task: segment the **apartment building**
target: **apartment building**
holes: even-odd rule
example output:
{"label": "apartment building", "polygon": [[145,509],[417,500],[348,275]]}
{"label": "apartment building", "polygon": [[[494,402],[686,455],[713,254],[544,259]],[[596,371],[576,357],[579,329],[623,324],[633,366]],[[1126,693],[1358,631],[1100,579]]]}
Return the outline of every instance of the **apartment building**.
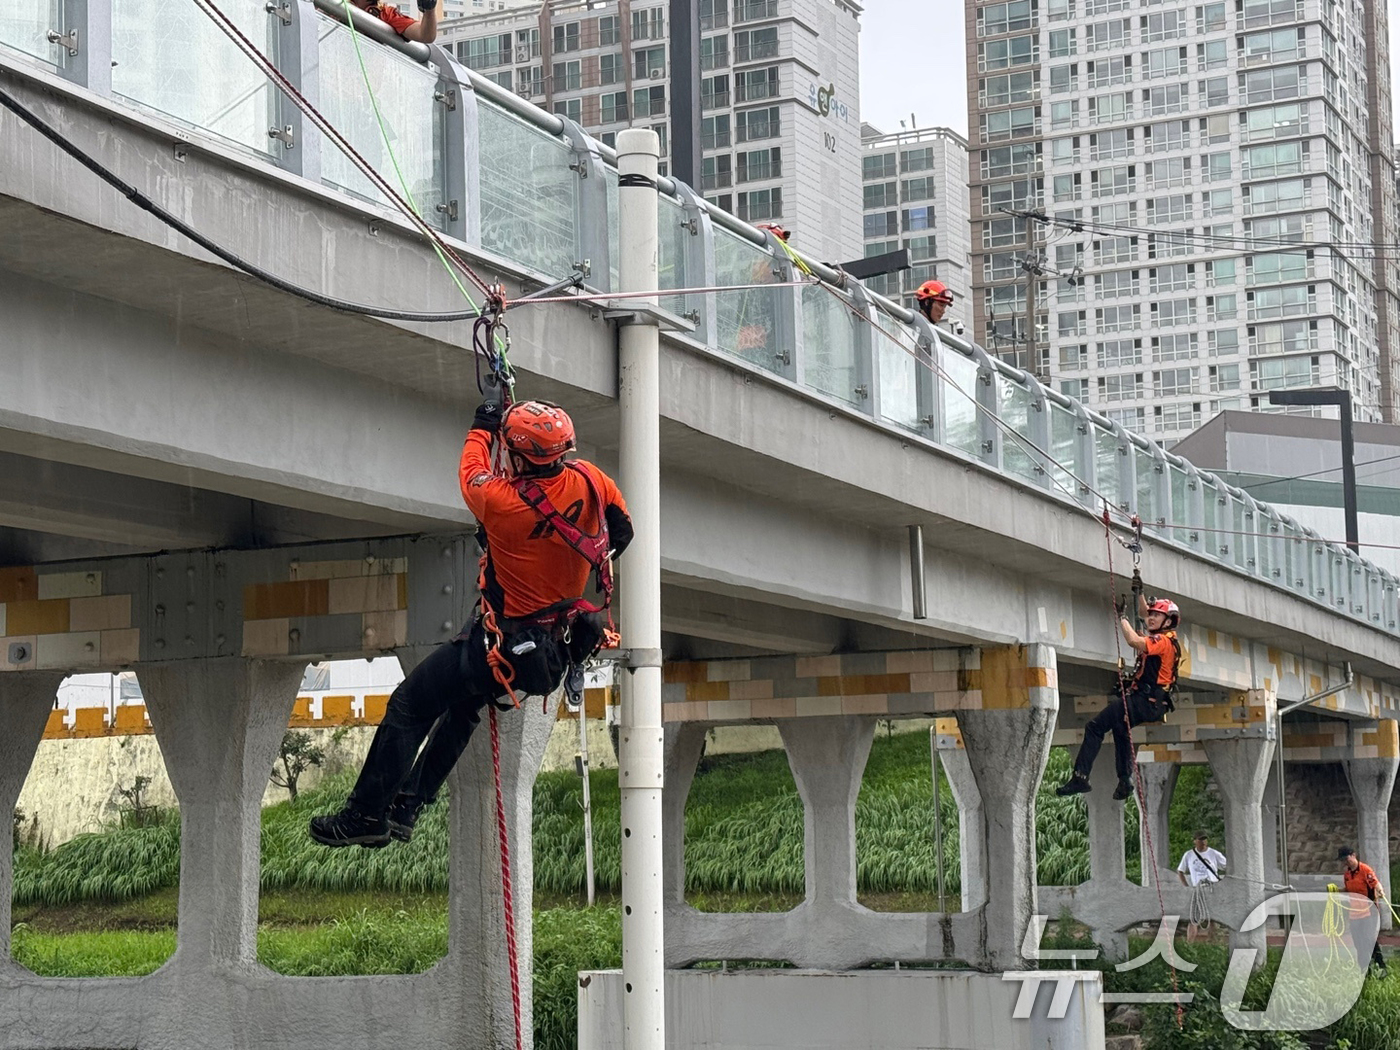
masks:
{"label": "apartment building", "polygon": [[466,65],[539,105],[572,119],[611,146],[620,130],[633,126],[654,128],[662,139],[663,173],[668,173],[675,113],[700,119],[700,190],[710,202],[749,221],[778,223],[793,233],[793,243],[823,259],[844,260],[861,256],[861,150],[859,108],[859,5],[848,0],[695,0],[689,5],[699,43],[699,85],[673,77],[671,3],[652,0],[539,0],[523,9],[455,19],[444,24],[441,37]]}
{"label": "apartment building", "polygon": [[[1225,0],[1177,4],[1136,0],[971,0],[966,3],[976,332],[983,344],[1132,428],[1171,441],[1227,408],[1268,410],[1269,389],[1337,384],[1351,389],[1362,420],[1392,419],[1395,411],[1389,371],[1396,315],[1394,265],[1367,248],[1376,240],[1396,240],[1385,5],[1348,0]],[[1023,211],[1043,211],[1053,222],[1028,221]]]}
{"label": "apartment building", "polygon": [[867,123],[863,127],[863,185],[865,256],[873,257],[907,247],[912,267],[904,272],[869,278],[865,284],[888,297],[912,305],[912,293],[924,282],[935,277],[949,286],[956,298],[950,318],[971,318],[971,271],[967,173],[968,147],[964,137],[946,128],[923,128],[887,134]]}

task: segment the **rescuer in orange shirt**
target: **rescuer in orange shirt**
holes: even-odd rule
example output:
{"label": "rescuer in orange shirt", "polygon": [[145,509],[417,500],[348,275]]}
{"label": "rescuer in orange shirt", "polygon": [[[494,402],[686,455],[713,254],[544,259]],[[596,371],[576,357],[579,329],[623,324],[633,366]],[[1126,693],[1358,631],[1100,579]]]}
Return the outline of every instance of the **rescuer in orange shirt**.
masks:
{"label": "rescuer in orange shirt", "polygon": [[1089,775],[1106,733],[1113,733],[1118,783],[1112,797],[1120,801],[1127,799],[1133,792],[1132,773],[1134,758],[1130,729],[1140,724],[1161,721],[1173,707],[1172,696],[1179,672],[1181,649],[1176,632],[1181,617],[1177,605],[1169,599],[1146,599],[1140,591],[1140,579],[1135,576],[1134,583],[1139,614],[1145,623],[1146,635],[1139,635],[1119,610],[1119,626],[1125,640],[1139,654],[1131,679],[1120,685],[1120,691],[1103,710],[1087,724],[1071,778],[1056,791],[1057,795],[1066,796],[1090,791]]}
{"label": "rescuer in orange shirt", "polygon": [[[562,408],[539,401],[513,404],[504,414],[490,401],[478,409],[460,458],[459,483],[465,502],[479,523],[478,538],[484,549],[482,601],[473,620],[455,639],[438,647],[412,670],[392,695],[357,782],[341,812],[312,819],[311,838],[328,846],[384,846],[393,838],[408,842],[421,809],[432,802],[463,751],[487,704],[511,695],[491,667],[490,649],[508,665],[515,694],[547,697],[567,678],[566,687],[581,700],[583,663],[603,644],[605,627],[600,608],[587,600],[591,576],[606,601],[611,591],[611,560],[630,543],[634,532],[623,497],[611,478],[591,462],[564,460],[575,447],[574,425]],[[505,450],[511,468],[505,475],[492,470],[492,446],[497,440]]]}
{"label": "rescuer in orange shirt", "polygon": [[399,8],[390,4],[375,3],[370,0],[350,0],[356,7],[373,15],[390,26],[404,40],[427,44],[435,41],[437,33],[438,0],[416,0],[421,16],[419,20],[402,13]]}
{"label": "rescuer in orange shirt", "polygon": [[1387,900],[1385,892],[1373,868],[1359,860],[1354,849],[1345,846],[1338,849],[1338,859],[1344,862],[1343,883],[1348,896],[1349,923],[1359,966],[1365,967],[1367,961],[1363,958],[1364,946],[1369,940],[1372,945],[1370,961],[1384,976],[1388,969],[1381,953],[1379,941],[1380,919],[1378,908],[1382,900]]}

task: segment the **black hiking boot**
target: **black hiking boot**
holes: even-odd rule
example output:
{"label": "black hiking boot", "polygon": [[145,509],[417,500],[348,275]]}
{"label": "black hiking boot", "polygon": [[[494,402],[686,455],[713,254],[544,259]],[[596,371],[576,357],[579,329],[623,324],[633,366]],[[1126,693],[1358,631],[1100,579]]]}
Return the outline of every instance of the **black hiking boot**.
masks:
{"label": "black hiking boot", "polygon": [[340,847],[358,845],[368,848],[380,848],[389,844],[390,838],[389,824],[384,817],[370,817],[347,806],[340,813],[314,817],[310,823],[310,834],[313,840],[330,847]]}
{"label": "black hiking boot", "polygon": [[1058,788],[1055,793],[1059,796],[1069,796],[1089,792],[1091,788],[1088,778],[1076,772],[1072,775],[1070,779]]}
{"label": "black hiking boot", "polygon": [[1124,801],[1133,795],[1134,791],[1134,786],[1132,781],[1128,779],[1120,779],[1112,795],[1113,800],[1118,801]]}
{"label": "black hiking boot", "polygon": [[401,794],[396,797],[386,816],[389,834],[392,839],[403,842],[411,841],[417,821],[426,803]]}

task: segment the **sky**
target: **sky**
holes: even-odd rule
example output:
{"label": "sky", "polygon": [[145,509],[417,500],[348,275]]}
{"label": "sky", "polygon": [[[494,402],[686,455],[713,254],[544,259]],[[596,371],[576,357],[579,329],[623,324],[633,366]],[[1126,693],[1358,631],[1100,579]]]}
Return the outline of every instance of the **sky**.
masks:
{"label": "sky", "polygon": [[[899,120],[909,121],[912,112],[921,126],[946,126],[965,135],[967,131],[965,27],[964,0],[864,0],[861,40],[861,118],[886,132],[899,131]],[[1392,63],[1400,68],[1400,6],[1396,4],[1390,24]],[[1400,69],[1392,70],[1393,83],[1400,82]],[[1400,91],[1395,91],[1393,100],[1400,112]]]}

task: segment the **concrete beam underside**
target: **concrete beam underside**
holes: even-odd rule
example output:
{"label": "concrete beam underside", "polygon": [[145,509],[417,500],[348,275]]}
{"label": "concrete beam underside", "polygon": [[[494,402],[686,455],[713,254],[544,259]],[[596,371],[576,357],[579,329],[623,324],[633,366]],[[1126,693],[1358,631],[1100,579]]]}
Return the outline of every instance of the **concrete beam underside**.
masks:
{"label": "concrete beam underside", "polygon": [[[491,756],[485,723],[453,775],[448,953],[432,970],[415,976],[290,979],[258,965],[256,953],[260,800],[304,670],[300,663],[221,658],[138,667],[152,719],[181,808],[181,871],[177,950],[152,976],[134,979],[43,979],[9,958],[11,857],[5,850],[0,865],[0,1049],[13,1050],[139,1046],[148,1050],[319,1050],[327,1046],[380,1050],[389,1044],[468,1048],[514,1045],[514,1024],[505,949]],[[524,1047],[533,1045],[531,1009],[532,790],[553,720],[535,703],[526,703],[521,711],[500,715],[502,777],[511,842],[521,971]],[[43,730],[61,673],[27,672],[0,675],[0,800],[14,804]],[[401,656],[409,664],[424,653],[409,651]]]}

